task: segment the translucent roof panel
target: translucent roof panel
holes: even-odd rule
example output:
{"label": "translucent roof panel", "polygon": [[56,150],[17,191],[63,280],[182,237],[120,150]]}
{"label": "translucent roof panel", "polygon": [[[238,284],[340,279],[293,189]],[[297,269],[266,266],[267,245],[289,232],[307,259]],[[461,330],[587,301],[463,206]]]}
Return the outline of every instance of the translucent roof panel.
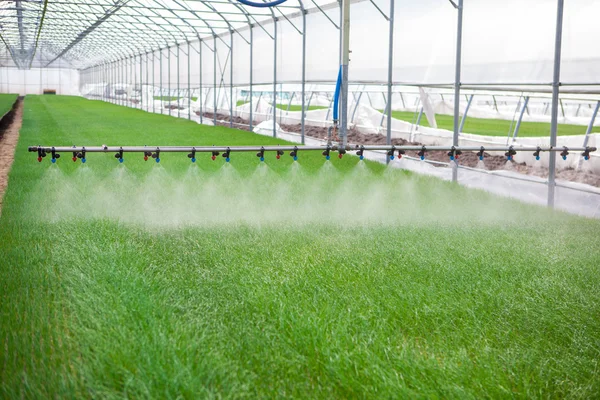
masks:
{"label": "translucent roof panel", "polygon": [[[19,68],[26,69],[32,67],[33,60],[44,60],[39,67],[50,67],[60,59],[75,68],[84,68],[104,62],[118,59],[207,37],[235,32],[251,24],[255,26],[273,19],[300,12],[303,6],[303,0],[290,0],[275,8],[261,8],[247,7],[234,0],[79,0],[12,0],[0,2],[0,36],[8,54]],[[321,0],[308,0],[311,6],[323,5],[328,2]],[[44,58],[34,57],[38,48],[42,48],[46,54]]]}

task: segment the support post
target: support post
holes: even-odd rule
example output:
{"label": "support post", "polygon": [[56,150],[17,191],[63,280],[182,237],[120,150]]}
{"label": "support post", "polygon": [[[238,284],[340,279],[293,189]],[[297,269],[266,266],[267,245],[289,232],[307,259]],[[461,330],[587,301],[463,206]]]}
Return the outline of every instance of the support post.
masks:
{"label": "support post", "polygon": [[190,68],[191,68],[190,64],[191,54],[190,43],[191,42],[187,41],[187,73],[188,71],[187,77],[188,107],[188,120],[191,120],[191,97],[192,97],[190,84],[191,76]]}
{"label": "support post", "polygon": [[200,122],[202,125],[203,121],[203,102],[204,98],[202,70],[203,69],[202,48],[202,41],[199,37],[199,84],[200,88],[199,99],[199,112]]}
{"label": "support post", "polygon": [[[557,0],[557,17],[555,43],[554,66],[552,89],[551,131],[550,134],[550,147],[556,147],[557,141],[558,117],[559,96],[560,76],[561,53],[562,37],[564,0]],[[556,152],[550,152],[549,157],[548,199],[548,206],[554,209],[555,201],[555,184],[556,170]]]}
{"label": "support post", "polygon": [[272,126],[273,133],[273,137],[276,137],[277,107],[277,36],[277,18],[274,18],[274,47],[273,70],[273,96],[272,100],[273,110],[273,128]]}
{"label": "support post", "polygon": [[254,27],[250,26],[250,72],[249,70],[250,78],[250,94],[249,103],[250,101],[249,108],[249,127],[250,131],[253,131],[253,28]]}
{"label": "support post", "polygon": [[[394,23],[394,8],[395,0],[390,0],[389,28],[389,36],[388,59],[388,75],[387,90],[388,98],[386,130],[387,131],[386,144],[391,145],[391,139],[392,117],[391,111],[392,105],[392,93],[393,71],[393,45]],[[390,156],[386,156],[386,163],[390,163]]]}
{"label": "support post", "polygon": [[474,97],[474,94],[471,94],[468,100],[466,108],[464,113],[461,119],[459,129],[459,133],[463,132],[465,122],[468,115],[468,112],[470,108],[472,101]]}
{"label": "support post", "polygon": [[[455,68],[454,99],[454,116],[453,145],[458,147],[459,141],[459,122],[460,100],[461,72],[462,33],[463,19],[463,0],[458,0],[457,13],[458,13],[457,22],[457,33],[456,56]],[[458,182],[458,164],[456,160],[451,163],[452,167],[452,182]]]}
{"label": "support post", "polygon": [[213,81],[214,79],[213,86],[213,102],[214,102],[213,106],[214,110],[213,115],[213,122],[215,127],[217,124],[217,89],[216,91],[217,82],[217,36],[213,36],[214,41],[213,48],[214,49],[213,54]]}
{"label": "support post", "polygon": [[526,96],[523,103],[518,120],[517,121],[513,135],[512,141],[513,145],[515,141],[519,131],[522,120],[522,119],[527,108],[527,105],[529,100],[529,96]]}
{"label": "support post", "polygon": [[305,104],[305,94],[306,65],[306,10],[302,9],[303,26],[302,33],[302,75],[301,102],[302,106],[301,121],[301,144],[305,144],[305,117],[306,113]]}
{"label": "support post", "polygon": [[230,32],[230,97],[229,101],[230,105],[229,109],[230,113],[230,128],[233,128],[233,35],[234,31],[232,29]]}
{"label": "support post", "polygon": [[[589,136],[590,135],[592,131],[594,126],[595,120],[600,109],[600,101],[598,101],[595,107],[590,121],[587,128],[584,140],[583,145],[584,148],[588,146]],[[580,158],[576,169],[580,169],[581,165],[581,156]]]}
{"label": "support post", "polygon": [[342,71],[341,94],[341,108],[340,119],[341,125],[340,134],[343,148],[347,147],[348,105],[348,77],[349,55],[350,18],[350,0],[342,0],[342,63],[341,67]]}

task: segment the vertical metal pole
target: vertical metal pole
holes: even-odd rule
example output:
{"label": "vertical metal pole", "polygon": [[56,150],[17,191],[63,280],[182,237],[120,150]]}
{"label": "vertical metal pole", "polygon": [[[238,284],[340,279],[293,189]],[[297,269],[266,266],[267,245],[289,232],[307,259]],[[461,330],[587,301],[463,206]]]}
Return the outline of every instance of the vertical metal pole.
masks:
{"label": "vertical metal pole", "polygon": [[273,109],[273,137],[276,137],[277,108],[277,87],[276,89],[277,81],[277,24],[277,20],[275,17],[274,22],[274,46],[273,69],[273,97],[272,101]]}
{"label": "vertical metal pole", "polygon": [[524,100],[523,106],[522,106],[519,117],[516,124],[515,129],[513,135],[512,142],[513,144],[518,134],[522,120],[523,117],[529,100],[529,96],[526,96]]}
{"label": "vertical metal pole", "polygon": [[176,60],[176,64],[177,82],[176,80],[177,87],[176,96],[175,96],[177,100],[177,116],[179,119],[180,115],[180,46],[181,45],[177,44]]}
{"label": "vertical metal pole", "polygon": [[466,108],[464,113],[460,121],[459,132],[459,133],[463,131],[464,125],[465,124],[468,113],[469,110],[474,97],[474,94],[471,94],[468,100]]}
{"label": "vertical metal pole", "polygon": [[[600,109],[600,101],[598,101],[595,107],[590,121],[587,128],[583,144],[583,147],[587,147],[589,139],[589,135],[590,135],[594,126],[595,120]],[[578,170],[581,166],[581,164],[582,158],[580,157],[577,167]]]}
{"label": "vertical metal pole", "polygon": [[302,94],[301,92],[302,99],[301,127],[301,143],[305,145],[305,118],[306,114],[305,101],[305,95],[306,65],[306,12],[303,8],[302,11],[303,22],[302,39]]}
{"label": "vertical metal pole", "polygon": [[[386,126],[387,133],[386,144],[391,145],[392,112],[392,90],[393,68],[393,45],[394,23],[394,6],[395,0],[390,0],[389,30],[389,37],[388,60],[388,75],[387,90],[388,96],[387,127]],[[386,163],[390,163],[390,158],[388,155],[386,158]]]}
{"label": "vertical metal pole", "polygon": [[140,79],[139,80],[140,86],[139,84],[140,102],[140,109],[143,109],[143,83],[142,85],[143,79],[143,70],[142,72],[143,64],[143,57],[142,53],[140,53],[139,64],[140,69],[139,70],[139,75]]}
{"label": "vertical metal pole", "polygon": [[[456,58],[455,69],[454,115],[453,144],[454,146],[458,146],[459,140],[459,121],[460,103],[461,69],[462,36],[463,16],[463,0],[458,0],[457,14],[458,12],[457,31]],[[456,160],[451,163],[452,167],[452,182],[458,182],[458,164]]]}
{"label": "vertical metal pole", "polygon": [[416,123],[417,127],[418,125],[419,127],[420,123],[423,113],[424,110],[422,106],[421,109],[420,109]]}
{"label": "vertical metal pole", "polygon": [[201,125],[203,122],[203,100],[204,94],[202,80],[202,69],[203,65],[202,52],[202,42],[199,37],[199,84],[200,88],[199,101],[199,111],[200,115],[199,115]]}
{"label": "vertical metal pole", "polygon": [[249,119],[250,119],[249,123],[249,127],[250,131],[253,131],[253,28],[251,24],[250,29],[250,84],[250,92]]}
{"label": "vertical metal pole", "polygon": [[160,55],[159,74],[160,72],[159,81],[160,98],[161,104],[161,114],[163,114],[163,86],[162,88],[163,80],[162,82],[163,77],[163,73],[162,60],[163,51],[164,50],[160,49]]}
{"label": "vertical metal pole", "polygon": [[212,38],[214,39],[213,64],[213,78],[214,82],[213,93],[213,102],[214,100],[213,108],[214,106],[213,121],[215,127],[217,124],[217,93],[216,89],[217,83],[217,71],[216,73],[217,65],[217,37],[215,36]]}
{"label": "vertical metal pole", "polygon": [[191,78],[190,67],[190,57],[191,59],[190,43],[191,42],[187,41],[187,72],[188,72],[187,76],[187,80],[188,102],[188,120],[191,120],[191,97],[192,97],[191,93],[190,82]]}
{"label": "vertical metal pole", "polygon": [[230,105],[229,109],[230,113],[230,128],[233,128],[233,31],[234,30],[230,31]]}
{"label": "vertical metal pole", "polygon": [[[560,76],[561,52],[563,18],[564,0],[557,0],[557,13],[556,32],[555,43],[554,66],[552,89],[552,103],[551,118],[550,147],[556,147],[557,141],[558,115]],[[548,206],[554,209],[555,199],[555,187],[556,165],[556,152],[550,152],[549,157],[548,199]]]}
{"label": "vertical metal pole", "polygon": [[152,96],[151,100],[152,102],[152,110],[154,114],[155,112],[155,101],[154,97],[155,89],[155,52],[152,52],[152,92],[151,90]]}
{"label": "vertical metal pole", "polygon": [[342,18],[342,63],[341,67],[342,71],[341,94],[341,115],[340,119],[341,123],[340,135],[342,139],[342,147],[345,148],[347,144],[348,106],[348,75],[349,53],[350,16],[350,0],[342,0],[343,5]]}
{"label": "vertical metal pole", "polygon": [[171,57],[171,52],[170,47],[167,47],[167,53],[168,51],[167,58],[168,63],[167,68],[167,72],[168,74],[167,79],[167,83],[168,89],[167,96],[169,105],[168,109],[169,111],[169,115],[170,117],[172,113],[171,106],[172,99],[171,86],[171,61],[170,63]]}

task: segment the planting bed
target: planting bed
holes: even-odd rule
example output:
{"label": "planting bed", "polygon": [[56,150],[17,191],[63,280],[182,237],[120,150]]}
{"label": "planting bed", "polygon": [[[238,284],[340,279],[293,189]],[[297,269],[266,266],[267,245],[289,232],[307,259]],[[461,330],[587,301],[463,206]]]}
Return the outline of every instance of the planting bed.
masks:
{"label": "planting bed", "polygon": [[500,198],[431,178],[421,177],[351,157],[326,162],[320,154],[299,151],[298,163],[286,154],[279,161],[270,153],[262,164],[254,154],[232,154],[230,163],[202,154],[195,165],[183,154],[162,153],[160,163],[144,162],[141,155],[127,154],[122,165],[110,154],[88,153],[86,164],[74,163],[66,153],[54,165],[27,152],[28,145],[251,145],[284,143],[272,138],[78,98],[33,96],[25,98],[23,125],[0,222],[0,398],[118,398],[122,397],[185,398],[224,397],[277,398],[438,397],[451,398],[511,397],[534,398],[562,397],[593,398],[600,396],[600,234],[600,223]]}

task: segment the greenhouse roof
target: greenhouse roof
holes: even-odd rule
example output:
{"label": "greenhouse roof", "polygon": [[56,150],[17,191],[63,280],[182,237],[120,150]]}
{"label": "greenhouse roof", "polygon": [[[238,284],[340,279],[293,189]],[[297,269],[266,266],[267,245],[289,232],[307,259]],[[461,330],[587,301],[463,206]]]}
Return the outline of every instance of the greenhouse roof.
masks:
{"label": "greenhouse roof", "polygon": [[[11,59],[20,69],[27,69],[33,66],[48,67],[61,58],[74,68],[83,68],[105,61],[167,47],[204,37],[212,37],[242,30],[250,25],[262,27],[274,20],[289,20],[288,16],[300,13],[306,6],[321,10],[327,7],[328,0],[291,0],[276,7],[268,8],[248,7],[232,0],[57,0],[11,0],[2,2],[0,9],[0,36],[4,44],[4,59]],[[39,59],[39,65],[33,65],[34,56],[41,46],[44,53]]]}

